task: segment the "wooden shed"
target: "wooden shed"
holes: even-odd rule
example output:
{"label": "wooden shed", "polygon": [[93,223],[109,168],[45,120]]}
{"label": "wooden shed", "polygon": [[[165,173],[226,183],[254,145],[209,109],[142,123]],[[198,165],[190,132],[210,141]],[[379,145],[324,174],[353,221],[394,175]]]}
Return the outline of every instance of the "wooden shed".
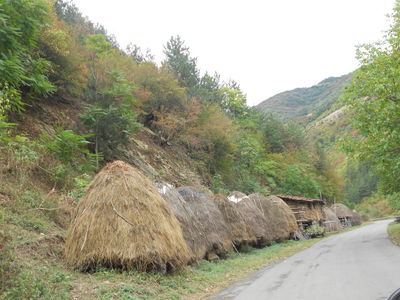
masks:
{"label": "wooden shed", "polygon": [[277,195],[277,197],[281,198],[292,210],[295,216],[300,229],[304,229],[313,224],[317,224],[322,225],[325,220],[325,216],[323,210],[325,203],[323,200],[289,195]]}

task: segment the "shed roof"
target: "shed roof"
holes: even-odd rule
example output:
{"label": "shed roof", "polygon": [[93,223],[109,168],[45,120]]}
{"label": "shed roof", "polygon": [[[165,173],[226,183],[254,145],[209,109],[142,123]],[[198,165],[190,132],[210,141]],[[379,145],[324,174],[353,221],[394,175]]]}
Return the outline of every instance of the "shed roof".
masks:
{"label": "shed roof", "polygon": [[295,201],[310,203],[310,202],[315,203],[325,204],[325,202],[323,200],[311,198],[301,197],[302,196],[285,195],[280,194],[276,196],[284,200]]}

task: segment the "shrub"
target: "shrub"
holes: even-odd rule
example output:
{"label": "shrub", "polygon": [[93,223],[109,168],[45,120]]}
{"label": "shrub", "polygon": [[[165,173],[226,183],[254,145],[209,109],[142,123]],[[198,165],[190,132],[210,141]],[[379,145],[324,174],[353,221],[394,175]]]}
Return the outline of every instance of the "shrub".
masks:
{"label": "shrub", "polygon": [[94,171],[101,156],[100,154],[94,154],[89,151],[88,146],[90,142],[86,140],[92,135],[80,135],[75,133],[71,130],[65,130],[62,128],[57,128],[54,136],[48,135],[42,135],[41,140],[47,149],[49,151],[55,155],[55,158],[65,165],[69,165],[78,170],[84,172],[90,172]]}
{"label": "shrub", "polygon": [[313,226],[309,226],[304,232],[305,234],[311,238],[317,237],[319,236],[323,236],[325,233],[325,227],[317,225],[311,225]]}

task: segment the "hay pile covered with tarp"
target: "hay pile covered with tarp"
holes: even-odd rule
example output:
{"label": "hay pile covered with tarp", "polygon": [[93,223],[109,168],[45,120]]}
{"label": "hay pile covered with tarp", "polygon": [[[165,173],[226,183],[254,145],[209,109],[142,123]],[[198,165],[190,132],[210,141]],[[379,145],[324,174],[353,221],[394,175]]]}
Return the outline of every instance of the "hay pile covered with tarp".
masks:
{"label": "hay pile covered with tarp", "polygon": [[242,215],[245,222],[249,225],[252,236],[250,243],[253,246],[258,247],[262,247],[269,244],[273,239],[273,234],[270,229],[264,215],[257,206],[248,196],[241,192],[235,191],[228,196],[228,200],[235,204],[238,208]]}
{"label": "hay pile covered with tarp", "polygon": [[[192,226],[201,230],[202,239],[194,239],[193,251],[197,259],[198,258],[210,258],[211,253],[220,256],[224,256],[229,251],[233,250],[232,240],[230,238],[230,231],[224,220],[224,218],[213,199],[212,199],[200,188],[188,186],[178,188],[178,192],[182,196],[186,203],[186,207],[191,210],[194,214],[195,219],[189,224],[186,226]],[[194,232],[195,228],[192,229]]]}
{"label": "hay pile covered with tarp", "polygon": [[224,218],[224,220],[228,227],[230,232],[230,237],[234,245],[238,250],[243,245],[247,245],[255,242],[255,238],[251,230],[250,225],[246,221],[243,214],[239,209],[236,203],[229,200],[226,196],[222,195],[217,195],[213,198]]}
{"label": "hay pile covered with tarp", "polygon": [[266,197],[258,193],[253,194],[249,195],[250,200],[252,200],[263,213],[267,221],[267,225],[272,235],[272,239],[276,241],[282,241],[291,238],[295,232],[299,231],[296,219],[291,209],[282,199],[275,196],[270,196]]}
{"label": "hay pile covered with tarp", "polygon": [[66,260],[69,265],[84,270],[99,266],[124,268],[128,270],[134,268],[143,271],[159,270],[165,271],[177,269],[186,264],[191,258],[191,253],[184,240],[181,227],[166,201],[162,198],[153,184],[136,169],[120,160],[106,165],[95,177],[77,206],[75,216],[70,225],[67,235],[65,247]]}
{"label": "hay pile covered with tarp", "polygon": [[327,232],[336,232],[341,230],[342,228],[340,221],[335,213],[331,208],[325,206],[323,207],[324,219],[324,225],[326,229]]}

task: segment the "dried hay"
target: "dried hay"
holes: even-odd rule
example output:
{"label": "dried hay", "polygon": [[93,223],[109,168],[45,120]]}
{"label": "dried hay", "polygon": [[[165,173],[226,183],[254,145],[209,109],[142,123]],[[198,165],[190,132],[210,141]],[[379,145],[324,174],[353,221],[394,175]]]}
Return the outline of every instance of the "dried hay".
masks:
{"label": "dried hay", "polygon": [[351,222],[353,226],[357,226],[362,224],[362,218],[361,216],[357,211],[353,210],[352,213]]}
{"label": "dried hay", "polygon": [[230,235],[235,247],[239,248],[243,245],[249,244],[255,241],[255,237],[252,233],[250,226],[245,220],[244,216],[236,204],[228,200],[226,196],[222,195],[217,195],[214,199],[219,209],[222,214],[227,225],[230,231]]}
{"label": "dried hay", "polygon": [[186,201],[172,185],[164,182],[157,182],[156,185],[160,194],[164,198],[171,208],[173,213],[180,223],[182,228],[183,236],[187,244],[194,254],[195,258],[203,258],[207,252],[208,243],[207,238],[202,227],[202,224],[198,222],[197,218],[190,205],[187,205]]}
{"label": "dried hay", "polygon": [[275,196],[270,196],[266,197],[258,193],[249,195],[249,197],[258,207],[263,213],[266,219],[269,230],[272,234],[272,239],[278,241],[286,240],[292,237],[295,232],[299,231],[296,219],[291,209],[282,199]]}
{"label": "dried hay", "polygon": [[324,217],[325,220],[324,225],[325,227],[327,232],[336,232],[341,230],[342,228],[340,221],[335,213],[331,208],[325,206],[323,207]]}
{"label": "dried hay", "polygon": [[129,270],[135,268],[141,271],[151,271],[155,270],[170,271],[180,268],[191,259],[190,251],[185,243],[180,225],[166,202],[159,194],[155,186],[135,168],[121,161],[116,161],[106,165],[94,178],[76,209],[76,213],[68,232],[65,247],[66,260],[69,265],[83,270],[87,270],[99,265],[107,267],[116,267]]}
{"label": "dried hay", "polygon": [[355,226],[360,225],[362,224],[362,220],[361,215],[357,212],[351,209],[345,205],[341,203],[336,203],[331,206],[331,208],[336,214],[338,218],[346,218],[351,221],[351,225]]}
{"label": "dried hay", "polygon": [[342,218],[346,217],[349,218],[353,216],[352,210],[345,205],[341,203],[335,203],[330,207],[336,215],[338,218]]}
{"label": "dried hay", "polygon": [[251,245],[257,247],[263,247],[268,244],[273,240],[273,236],[272,232],[268,229],[268,223],[264,215],[260,210],[254,201],[252,200],[246,195],[240,192],[232,192],[227,198],[236,205],[241,213],[245,222],[249,225],[251,232],[252,236],[253,236],[250,242]]}
{"label": "dried hay", "polygon": [[297,196],[289,195],[275,195],[282,199],[291,209],[296,211],[295,217],[299,221],[314,221],[319,222],[324,219],[323,206],[324,202],[318,199],[314,199]]}
{"label": "dried hay", "polygon": [[229,229],[224,219],[215,202],[211,198],[207,196],[201,188],[187,186],[178,189],[179,194],[182,196],[186,203],[186,207],[190,209],[194,214],[195,219],[186,226],[193,226],[192,231],[201,230],[201,238],[193,237],[193,251],[196,258],[200,258],[209,257],[212,252],[222,257],[229,251],[233,250]]}

